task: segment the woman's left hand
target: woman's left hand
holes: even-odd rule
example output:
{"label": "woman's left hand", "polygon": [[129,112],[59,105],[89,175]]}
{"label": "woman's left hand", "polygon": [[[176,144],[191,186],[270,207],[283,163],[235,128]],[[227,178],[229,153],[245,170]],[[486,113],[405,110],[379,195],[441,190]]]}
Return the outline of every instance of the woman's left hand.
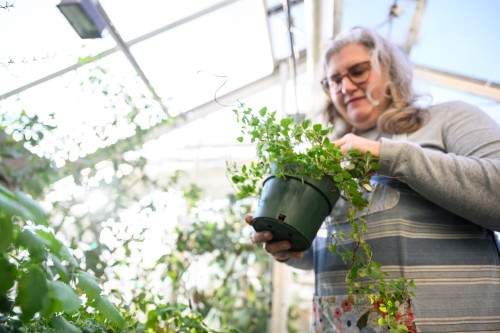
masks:
{"label": "woman's left hand", "polygon": [[371,155],[379,156],[380,152],[381,143],[377,141],[366,139],[351,133],[348,133],[338,140],[332,142],[337,146],[340,146],[343,154],[346,154],[350,147],[352,146],[353,149],[357,149],[363,154],[370,150]]}

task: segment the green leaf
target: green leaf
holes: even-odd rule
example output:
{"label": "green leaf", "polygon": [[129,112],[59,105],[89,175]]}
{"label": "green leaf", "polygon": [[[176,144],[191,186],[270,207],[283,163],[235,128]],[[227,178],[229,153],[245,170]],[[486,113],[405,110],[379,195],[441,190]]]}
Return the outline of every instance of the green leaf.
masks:
{"label": "green leaf", "polygon": [[60,316],[55,316],[51,319],[50,323],[52,327],[61,333],[81,333],[81,330],[68,322],[64,317]]}
{"label": "green leaf", "polygon": [[242,142],[243,142],[244,138],[243,140],[243,137],[239,137],[238,136],[237,141]]}
{"label": "green leaf", "polygon": [[410,280],[409,285],[411,288],[416,289],[417,288],[415,284],[414,285],[414,280],[412,280],[414,279]]}
{"label": "green leaf", "polygon": [[29,211],[31,216],[30,220],[31,220],[36,224],[48,226],[47,216],[43,209],[34,200],[29,197],[24,193],[20,191],[16,191],[15,194],[18,201],[21,205]]}
{"label": "green leaf", "polygon": [[351,178],[351,174],[348,172],[344,170],[341,172],[341,173],[344,179],[348,179]]}
{"label": "green leaf", "polygon": [[303,121],[302,124],[303,129],[307,129],[310,125],[311,124],[311,120],[307,119]]}
{"label": "green leaf", "polygon": [[35,230],[36,235],[41,239],[45,240],[44,244],[45,244],[50,251],[55,254],[58,255],[62,246],[63,246],[61,242],[55,238],[54,234],[52,232],[48,232],[43,230],[39,229]]}
{"label": "green leaf", "polygon": [[84,291],[88,298],[92,300],[98,298],[100,294],[102,289],[100,288],[98,284],[99,280],[95,277],[85,272],[79,270],[77,273],[78,279],[78,286]]}
{"label": "green leaf", "polygon": [[33,259],[42,260],[46,259],[46,253],[45,247],[50,245],[48,241],[40,237],[36,234],[30,230],[24,229],[19,235],[17,239],[17,243],[22,246],[28,249],[29,252]]}
{"label": "green leaf", "polygon": [[22,311],[21,321],[25,322],[29,321],[38,311],[41,311],[49,300],[47,283],[45,275],[37,266],[31,266],[26,274],[25,274],[19,279],[18,286],[18,294],[16,300],[16,304],[20,306]]}
{"label": "green leaf", "polygon": [[321,124],[314,124],[313,127],[313,131],[318,132],[321,130],[322,126]]}
{"label": "green leaf", "polygon": [[61,260],[65,260],[71,264],[72,265],[76,267],[78,266],[78,263],[71,253],[70,253],[68,248],[67,247],[63,245],[60,249],[59,253],[58,255]]}
{"label": "green leaf", "polygon": [[19,203],[15,197],[13,197],[8,193],[2,191],[0,194],[0,209],[4,211],[9,217],[16,216],[22,217],[27,220],[35,220],[36,218],[32,215],[28,209],[24,207]]}
{"label": "green leaf", "polygon": [[267,111],[267,107],[264,107],[259,110],[259,114],[263,117],[264,117]]}
{"label": "green leaf", "polygon": [[293,124],[293,119],[291,118],[282,118],[280,122],[281,126],[285,127],[286,129],[292,122]]}
{"label": "green leaf", "polygon": [[109,321],[115,325],[120,328],[123,328],[125,325],[125,320],[121,315],[114,305],[106,298],[103,296],[101,296],[96,299],[96,309],[102,313]]}
{"label": "green leaf", "polygon": [[63,265],[61,261],[56,255],[52,254],[51,253],[51,258],[55,268],[60,277],[64,282],[68,282],[68,273],[65,266]]}
{"label": "green leaf", "polygon": [[11,218],[2,214],[0,217],[0,253],[2,253],[8,250],[13,240],[13,223],[11,220]]}
{"label": "green leaf", "polygon": [[17,266],[9,261],[3,254],[0,258],[0,298],[7,293],[9,289],[13,287],[16,279],[17,271]]}
{"label": "green leaf", "polygon": [[8,189],[2,185],[0,183],[0,194],[5,196],[11,199],[15,200],[15,195]]}
{"label": "green leaf", "polygon": [[397,326],[397,330],[400,332],[404,333],[408,332],[408,328],[404,325],[398,324]]}
{"label": "green leaf", "polygon": [[353,279],[356,279],[358,276],[358,269],[360,269],[356,266],[353,266],[350,271],[350,273]]}
{"label": "green leaf", "polygon": [[70,314],[74,312],[79,309],[81,305],[81,301],[77,294],[75,290],[68,285],[63,283],[60,281],[52,281],[47,284],[52,293],[52,297],[56,299],[60,302],[61,308],[54,312],[64,311],[66,313]]}

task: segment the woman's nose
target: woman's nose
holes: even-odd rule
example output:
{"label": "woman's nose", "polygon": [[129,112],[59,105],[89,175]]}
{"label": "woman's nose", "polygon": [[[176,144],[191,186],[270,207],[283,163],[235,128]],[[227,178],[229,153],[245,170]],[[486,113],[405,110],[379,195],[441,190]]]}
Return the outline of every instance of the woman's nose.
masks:
{"label": "woman's nose", "polygon": [[342,80],[342,85],[341,92],[344,94],[348,93],[346,92],[351,92],[356,90],[357,88],[358,90],[358,86],[354,84],[348,76],[345,76]]}

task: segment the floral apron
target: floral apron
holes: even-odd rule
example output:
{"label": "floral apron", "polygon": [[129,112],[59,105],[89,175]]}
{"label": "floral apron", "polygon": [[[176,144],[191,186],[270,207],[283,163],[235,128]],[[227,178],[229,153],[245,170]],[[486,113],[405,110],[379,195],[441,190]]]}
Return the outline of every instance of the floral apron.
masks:
{"label": "floral apron", "polygon": [[[327,296],[323,297],[315,296],[313,299],[313,311],[312,332],[319,333],[369,333],[390,332],[388,327],[379,325],[378,320],[388,313],[380,310],[380,304],[376,302],[372,303],[371,299],[366,295],[349,295],[347,296]],[[395,320],[400,324],[407,326],[409,332],[415,332],[413,312],[410,307],[405,319],[400,312],[396,312]]]}
{"label": "floral apron", "polygon": [[[313,299],[312,333],[370,333],[389,332],[389,327],[379,325],[378,320],[389,313],[380,310],[380,303],[372,301],[368,295],[352,295],[321,296],[315,295]],[[382,184],[378,184],[373,205],[372,212],[382,213],[393,208],[399,200],[399,194]],[[395,321],[399,324],[407,326],[409,332],[416,332],[415,327],[413,311],[410,307],[403,317],[404,311],[396,312]],[[338,202],[335,210],[332,214],[338,221],[342,216],[345,217],[347,206],[342,202]],[[377,177],[374,177],[373,185],[378,182]],[[401,306],[399,310],[404,310]]]}

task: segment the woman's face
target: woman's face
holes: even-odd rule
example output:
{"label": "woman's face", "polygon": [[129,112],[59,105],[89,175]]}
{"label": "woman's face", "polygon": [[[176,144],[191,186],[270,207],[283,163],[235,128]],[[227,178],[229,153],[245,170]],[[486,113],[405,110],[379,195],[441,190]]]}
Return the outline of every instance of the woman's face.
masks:
{"label": "woman's face", "polygon": [[[370,68],[370,64],[366,65],[370,58],[369,49],[361,44],[353,43],[345,46],[337,53],[331,56],[327,63],[326,74],[326,78],[333,78],[337,83],[336,88],[330,88],[329,92],[334,105],[345,121],[358,130],[366,130],[375,127],[378,118],[387,107],[389,103],[389,99],[386,95],[388,78],[385,67],[381,64],[381,74]],[[372,99],[379,102],[377,105],[372,104],[367,97],[367,89],[371,90]],[[351,72],[350,77],[344,75]],[[356,85],[351,78],[358,82]]]}

